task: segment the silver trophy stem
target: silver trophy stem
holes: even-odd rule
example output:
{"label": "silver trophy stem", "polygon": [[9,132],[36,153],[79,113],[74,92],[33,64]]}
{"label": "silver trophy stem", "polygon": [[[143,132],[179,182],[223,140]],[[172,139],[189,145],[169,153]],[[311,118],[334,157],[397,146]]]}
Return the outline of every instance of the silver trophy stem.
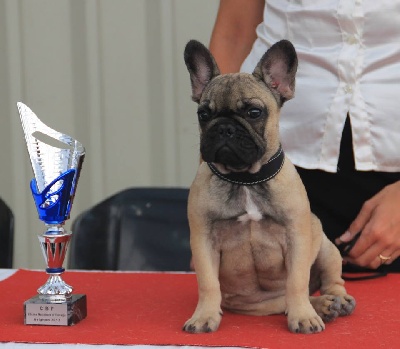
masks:
{"label": "silver trophy stem", "polygon": [[67,284],[63,281],[60,275],[50,274],[50,276],[45,284],[38,289],[40,299],[48,301],[51,303],[61,303],[71,299],[73,288]]}
{"label": "silver trophy stem", "polygon": [[61,275],[64,271],[63,264],[72,234],[69,232],[65,232],[61,225],[49,225],[47,230],[43,235],[38,236],[47,267],[46,271],[49,277],[46,283],[38,289],[39,297],[52,303],[65,302],[71,298],[73,288],[62,280]]}

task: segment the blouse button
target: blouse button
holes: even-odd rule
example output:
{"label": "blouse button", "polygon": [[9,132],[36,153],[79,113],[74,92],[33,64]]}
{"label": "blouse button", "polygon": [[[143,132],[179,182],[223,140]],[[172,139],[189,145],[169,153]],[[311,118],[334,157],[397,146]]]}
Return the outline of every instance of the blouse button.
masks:
{"label": "blouse button", "polygon": [[345,93],[349,94],[347,93],[352,93],[353,89],[351,85],[346,85],[344,88]]}
{"label": "blouse button", "polygon": [[347,42],[348,43],[352,45],[357,44],[358,42],[358,40],[356,36],[354,35],[348,35],[346,40]]}

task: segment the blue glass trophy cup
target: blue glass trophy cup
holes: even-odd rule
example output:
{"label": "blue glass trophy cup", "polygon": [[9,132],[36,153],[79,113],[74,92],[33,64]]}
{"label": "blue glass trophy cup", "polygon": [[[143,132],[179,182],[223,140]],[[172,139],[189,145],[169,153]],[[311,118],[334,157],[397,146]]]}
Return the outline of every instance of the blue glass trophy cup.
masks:
{"label": "blue glass trophy cup", "polygon": [[47,126],[24,104],[20,102],[17,105],[34,174],[30,186],[39,217],[44,223],[47,229],[43,234],[38,236],[41,248],[47,265],[46,272],[49,276],[47,282],[37,290],[38,294],[24,303],[24,323],[31,325],[61,325],[66,326],[73,325],[85,318],[87,313],[86,302],[86,295],[72,293],[73,288],[64,282],[60,275],[64,272],[63,264],[72,233],[65,231],[63,225],[69,217],[83,160],[85,155],[85,150],[81,143],[66,135],[54,130]]}

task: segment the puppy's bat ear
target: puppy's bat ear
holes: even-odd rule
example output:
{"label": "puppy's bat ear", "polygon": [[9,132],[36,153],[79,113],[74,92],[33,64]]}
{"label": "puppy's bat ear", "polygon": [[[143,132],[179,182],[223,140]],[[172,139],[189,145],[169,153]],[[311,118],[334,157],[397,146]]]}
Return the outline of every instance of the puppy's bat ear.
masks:
{"label": "puppy's bat ear", "polygon": [[192,90],[192,100],[199,103],[201,96],[206,85],[215,77],[220,74],[219,69],[213,57],[208,49],[201,43],[195,40],[192,40],[187,43],[184,53],[184,59],[190,75]]}
{"label": "puppy's bat ear", "polygon": [[264,81],[270,89],[281,106],[285,101],[290,99],[294,96],[295,86],[295,79],[298,63],[297,55],[294,47],[290,41],[282,40],[271,46],[271,47],[263,56],[252,74],[257,78]]}

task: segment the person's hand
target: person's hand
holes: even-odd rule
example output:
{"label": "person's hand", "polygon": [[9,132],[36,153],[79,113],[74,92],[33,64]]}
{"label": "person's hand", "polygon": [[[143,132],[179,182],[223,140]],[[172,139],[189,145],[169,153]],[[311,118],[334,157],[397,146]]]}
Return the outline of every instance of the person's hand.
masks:
{"label": "person's hand", "polygon": [[356,218],[345,233],[334,242],[338,245],[352,240],[355,235],[361,231],[361,235],[347,257],[344,258],[344,263],[348,262],[360,266],[375,269],[384,264],[391,264],[394,260],[400,256],[400,212],[399,208],[400,200],[400,181],[386,187],[373,197],[364,203],[361,210]]}

